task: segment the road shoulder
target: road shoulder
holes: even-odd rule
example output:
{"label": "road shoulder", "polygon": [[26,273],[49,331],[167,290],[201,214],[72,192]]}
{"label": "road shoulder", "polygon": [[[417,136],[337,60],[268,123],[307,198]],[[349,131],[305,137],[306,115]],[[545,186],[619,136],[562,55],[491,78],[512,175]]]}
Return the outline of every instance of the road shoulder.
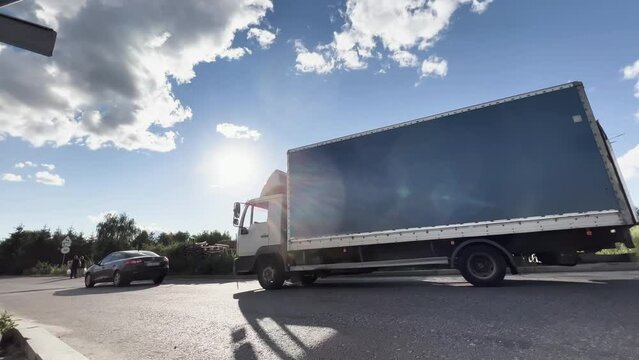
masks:
{"label": "road shoulder", "polygon": [[58,359],[73,360],[88,360],[85,356],[80,353],[39,325],[31,321],[23,319],[17,319],[18,324],[16,328],[16,340],[22,347],[26,355],[28,360],[54,360]]}

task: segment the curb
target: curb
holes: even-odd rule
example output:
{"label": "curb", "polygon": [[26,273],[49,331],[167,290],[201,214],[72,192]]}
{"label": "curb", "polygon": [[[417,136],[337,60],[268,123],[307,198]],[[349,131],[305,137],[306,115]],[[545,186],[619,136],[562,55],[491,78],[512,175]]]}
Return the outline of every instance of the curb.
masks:
{"label": "curb", "polygon": [[75,350],[58,338],[43,328],[35,324],[18,318],[18,323],[15,334],[15,339],[25,352],[27,359],[32,360],[56,360],[60,359],[71,360],[87,360],[89,359]]}

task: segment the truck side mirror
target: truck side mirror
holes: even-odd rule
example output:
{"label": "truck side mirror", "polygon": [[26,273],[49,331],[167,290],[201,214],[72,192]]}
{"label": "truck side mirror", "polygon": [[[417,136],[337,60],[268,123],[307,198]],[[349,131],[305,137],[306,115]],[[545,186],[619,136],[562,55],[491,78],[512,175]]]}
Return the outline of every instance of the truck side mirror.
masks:
{"label": "truck side mirror", "polygon": [[234,218],[239,218],[241,210],[241,207],[239,202],[235,202],[234,205],[234,211],[233,209],[234,214]]}
{"label": "truck side mirror", "polygon": [[238,226],[239,224],[239,220],[238,218],[234,218],[233,220],[233,224],[234,226]]}

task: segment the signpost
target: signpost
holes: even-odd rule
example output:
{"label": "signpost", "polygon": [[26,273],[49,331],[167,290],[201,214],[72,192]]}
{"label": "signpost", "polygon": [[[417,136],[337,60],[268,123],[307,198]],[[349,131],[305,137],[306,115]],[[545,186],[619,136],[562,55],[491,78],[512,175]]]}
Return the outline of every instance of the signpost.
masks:
{"label": "signpost", "polygon": [[69,237],[68,235],[63,241],[62,239],[61,245],[64,247],[70,247],[72,242],[70,238]]}
{"label": "signpost", "polygon": [[[46,27],[9,16],[0,13],[0,42],[11,45],[49,57],[52,56],[57,34],[54,30]],[[21,0],[0,0],[0,8],[7,5],[20,1]]]}
{"label": "signpost", "polygon": [[63,254],[62,265],[64,265],[66,254],[68,254],[70,251],[70,247],[72,242],[68,235],[65,239],[63,239],[61,243],[62,247],[61,246],[60,252]]}

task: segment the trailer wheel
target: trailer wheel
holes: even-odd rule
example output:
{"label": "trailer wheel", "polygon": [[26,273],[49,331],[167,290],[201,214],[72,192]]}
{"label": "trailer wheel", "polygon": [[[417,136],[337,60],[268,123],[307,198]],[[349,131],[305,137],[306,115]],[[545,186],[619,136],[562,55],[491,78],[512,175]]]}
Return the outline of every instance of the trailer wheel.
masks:
{"label": "trailer wheel", "polygon": [[507,265],[503,255],[498,250],[491,246],[487,245],[473,245],[463,249],[458,262],[458,267],[463,277],[470,283],[476,286],[496,286],[500,284],[505,277]]}
{"label": "trailer wheel", "polygon": [[257,277],[260,284],[264,289],[269,290],[278,289],[282,287],[285,280],[284,267],[279,259],[272,257],[266,257],[261,259],[258,263],[257,272]]}

